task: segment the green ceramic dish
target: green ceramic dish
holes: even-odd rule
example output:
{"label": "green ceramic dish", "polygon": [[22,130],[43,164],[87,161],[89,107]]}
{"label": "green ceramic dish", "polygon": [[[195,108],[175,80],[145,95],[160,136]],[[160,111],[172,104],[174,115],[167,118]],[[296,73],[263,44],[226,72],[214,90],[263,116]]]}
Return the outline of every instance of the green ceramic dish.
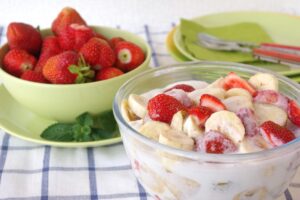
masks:
{"label": "green ceramic dish", "polygon": [[[17,101],[25,107],[42,117],[48,119],[63,122],[67,122],[74,121],[78,115],[84,112],[89,112],[92,114],[98,114],[104,111],[111,110],[114,96],[121,85],[130,78],[139,73],[147,69],[148,69],[151,56],[151,50],[148,44],[141,38],[132,33],[117,29],[97,26],[93,28],[98,32],[109,38],[117,36],[125,38],[125,39],[133,42],[142,48],[146,54],[145,61],[137,68],[121,76],[108,80],[81,84],[59,85],[36,83],[22,80],[7,73],[0,68],[0,77],[5,87],[12,96]],[[8,51],[8,46],[4,45],[0,50],[0,67],[5,53]],[[43,35],[47,35],[51,34],[51,30],[42,31]]]}

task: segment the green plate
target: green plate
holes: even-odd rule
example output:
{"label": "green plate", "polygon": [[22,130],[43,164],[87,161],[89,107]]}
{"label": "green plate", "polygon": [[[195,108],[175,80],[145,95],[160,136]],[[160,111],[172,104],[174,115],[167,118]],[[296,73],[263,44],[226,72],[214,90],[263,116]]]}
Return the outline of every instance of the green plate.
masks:
{"label": "green plate", "polygon": [[0,127],[6,132],[14,136],[22,139],[28,141],[41,144],[54,146],[61,147],[73,148],[78,147],[88,147],[103,146],[113,144],[122,141],[120,136],[114,138],[96,141],[88,142],[57,142],[45,140],[40,137],[40,133],[47,127],[51,124],[55,123],[57,121],[48,120],[30,111],[26,108],[21,105],[16,101],[10,95],[2,84],[0,84]]}
{"label": "green plate", "polygon": [[[224,26],[237,23],[246,22],[251,22],[256,23],[262,26],[265,30],[272,38],[274,42],[283,44],[292,45],[296,45],[300,46],[300,18],[295,16],[280,13],[264,12],[243,11],[239,12],[233,12],[221,13],[203,16],[192,19],[194,21],[202,24],[207,27],[211,27]],[[185,57],[189,60],[199,60],[193,57],[185,48],[184,44],[182,40],[179,28],[174,31],[173,40],[174,44],[179,52]]]}

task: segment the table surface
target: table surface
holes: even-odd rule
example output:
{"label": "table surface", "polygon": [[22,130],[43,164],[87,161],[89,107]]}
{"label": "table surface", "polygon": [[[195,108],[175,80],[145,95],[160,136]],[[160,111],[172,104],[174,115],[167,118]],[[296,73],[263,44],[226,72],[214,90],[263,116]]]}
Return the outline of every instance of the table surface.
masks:
{"label": "table surface", "polygon": [[[135,178],[121,142],[110,146],[84,149],[65,149],[39,145],[31,143],[12,137],[0,130],[0,200],[63,199],[69,200],[98,199],[114,199],[143,200],[151,198]],[[5,42],[6,25],[13,21],[20,21],[47,28],[59,11],[65,6],[70,6],[77,9],[89,24],[103,25],[117,27],[131,31],[139,35],[148,41],[153,51],[151,66],[154,67],[171,64],[176,62],[167,52],[165,45],[166,35],[178,22],[181,17],[190,18],[211,13],[238,10],[253,10],[281,12],[300,16],[300,0],[226,0],[210,0],[170,1],[166,0],[156,1],[145,0],[141,1],[136,0],[86,1],[36,1],[32,0],[26,1],[14,1],[0,1],[0,45]],[[280,199],[292,200],[300,199],[300,171],[290,186],[290,187]]]}

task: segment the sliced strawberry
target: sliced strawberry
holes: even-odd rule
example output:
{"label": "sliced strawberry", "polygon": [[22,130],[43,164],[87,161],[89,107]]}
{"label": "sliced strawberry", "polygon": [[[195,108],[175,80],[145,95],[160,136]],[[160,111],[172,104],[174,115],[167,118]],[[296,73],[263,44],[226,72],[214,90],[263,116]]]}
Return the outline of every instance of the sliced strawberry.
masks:
{"label": "sliced strawberry", "polygon": [[209,108],[214,112],[220,111],[222,110],[226,110],[226,108],[224,104],[216,97],[208,94],[203,94],[200,99],[200,106],[208,107]]}
{"label": "sliced strawberry", "polygon": [[175,98],[165,94],[159,94],[149,100],[147,107],[150,118],[155,121],[159,121],[163,122],[170,123],[172,119],[174,114],[181,110],[186,110],[185,106],[179,101]]}
{"label": "sliced strawberry", "polygon": [[193,104],[192,100],[190,99],[186,93],[182,90],[176,89],[174,89],[172,90],[164,93],[175,98],[179,101],[186,107],[188,108],[192,106]]}
{"label": "sliced strawberry", "polygon": [[201,126],[205,126],[204,125],[206,121],[210,116],[213,112],[210,108],[202,106],[198,106],[200,107],[194,107],[188,110],[188,113],[191,115],[196,116],[199,121]]}
{"label": "sliced strawberry", "polygon": [[112,67],[107,67],[109,68],[104,68],[100,70],[97,74],[95,78],[96,78],[97,81],[102,80],[110,79],[121,75],[125,73],[120,70],[120,69]]}
{"label": "sliced strawberry", "polygon": [[277,124],[271,121],[267,121],[260,125],[260,131],[265,140],[267,141],[275,147],[278,146],[282,145],[291,141],[295,139],[296,138],[294,134],[289,130],[288,129]]}
{"label": "sliced strawberry", "polygon": [[288,98],[281,94],[273,90],[260,90],[262,91],[257,91],[254,95],[254,99],[253,97],[254,102],[263,103],[271,104],[279,107],[286,111],[288,106]]}
{"label": "sliced strawberry", "polygon": [[299,127],[300,127],[300,108],[296,101],[292,100],[290,100],[288,104],[288,110],[287,108],[288,117],[293,123]]}
{"label": "sliced strawberry", "polygon": [[163,92],[165,92],[175,89],[180,89],[186,92],[191,92],[195,90],[195,88],[189,85],[185,84],[180,84],[176,85],[170,88],[165,91]]}
{"label": "sliced strawberry", "polygon": [[252,109],[248,108],[241,108],[236,114],[241,120],[245,128],[246,136],[248,136],[252,137],[258,134],[259,132],[259,130],[257,122],[255,117],[254,112]]}
{"label": "sliced strawberry", "polygon": [[223,84],[223,88],[226,90],[228,90],[232,88],[241,88],[246,90],[252,95],[254,95],[256,91],[253,86],[251,86],[248,82],[237,75],[233,72],[230,72],[224,79]]}
{"label": "sliced strawberry", "polygon": [[236,145],[228,138],[224,135],[223,134],[216,131],[210,131],[206,133],[203,139],[202,148],[199,149],[202,149],[204,152],[209,153],[220,154],[227,153],[231,153],[236,151],[237,149]]}

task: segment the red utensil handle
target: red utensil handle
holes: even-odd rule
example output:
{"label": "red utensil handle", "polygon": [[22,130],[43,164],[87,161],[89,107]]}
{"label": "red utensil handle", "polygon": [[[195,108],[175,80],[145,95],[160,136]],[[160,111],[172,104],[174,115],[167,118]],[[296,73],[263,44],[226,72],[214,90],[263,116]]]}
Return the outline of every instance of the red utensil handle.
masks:
{"label": "red utensil handle", "polygon": [[299,46],[295,46],[285,45],[273,43],[261,43],[260,46],[263,47],[269,47],[273,48],[272,47],[274,48],[287,49],[300,51],[300,47]]}
{"label": "red utensil handle", "polygon": [[291,63],[300,64],[300,55],[284,53],[283,52],[275,51],[270,50],[262,48],[254,48],[253,51],[253,55],[255,56],[262,57],[260,56],[274,58],[280,61],[291,62]]}

